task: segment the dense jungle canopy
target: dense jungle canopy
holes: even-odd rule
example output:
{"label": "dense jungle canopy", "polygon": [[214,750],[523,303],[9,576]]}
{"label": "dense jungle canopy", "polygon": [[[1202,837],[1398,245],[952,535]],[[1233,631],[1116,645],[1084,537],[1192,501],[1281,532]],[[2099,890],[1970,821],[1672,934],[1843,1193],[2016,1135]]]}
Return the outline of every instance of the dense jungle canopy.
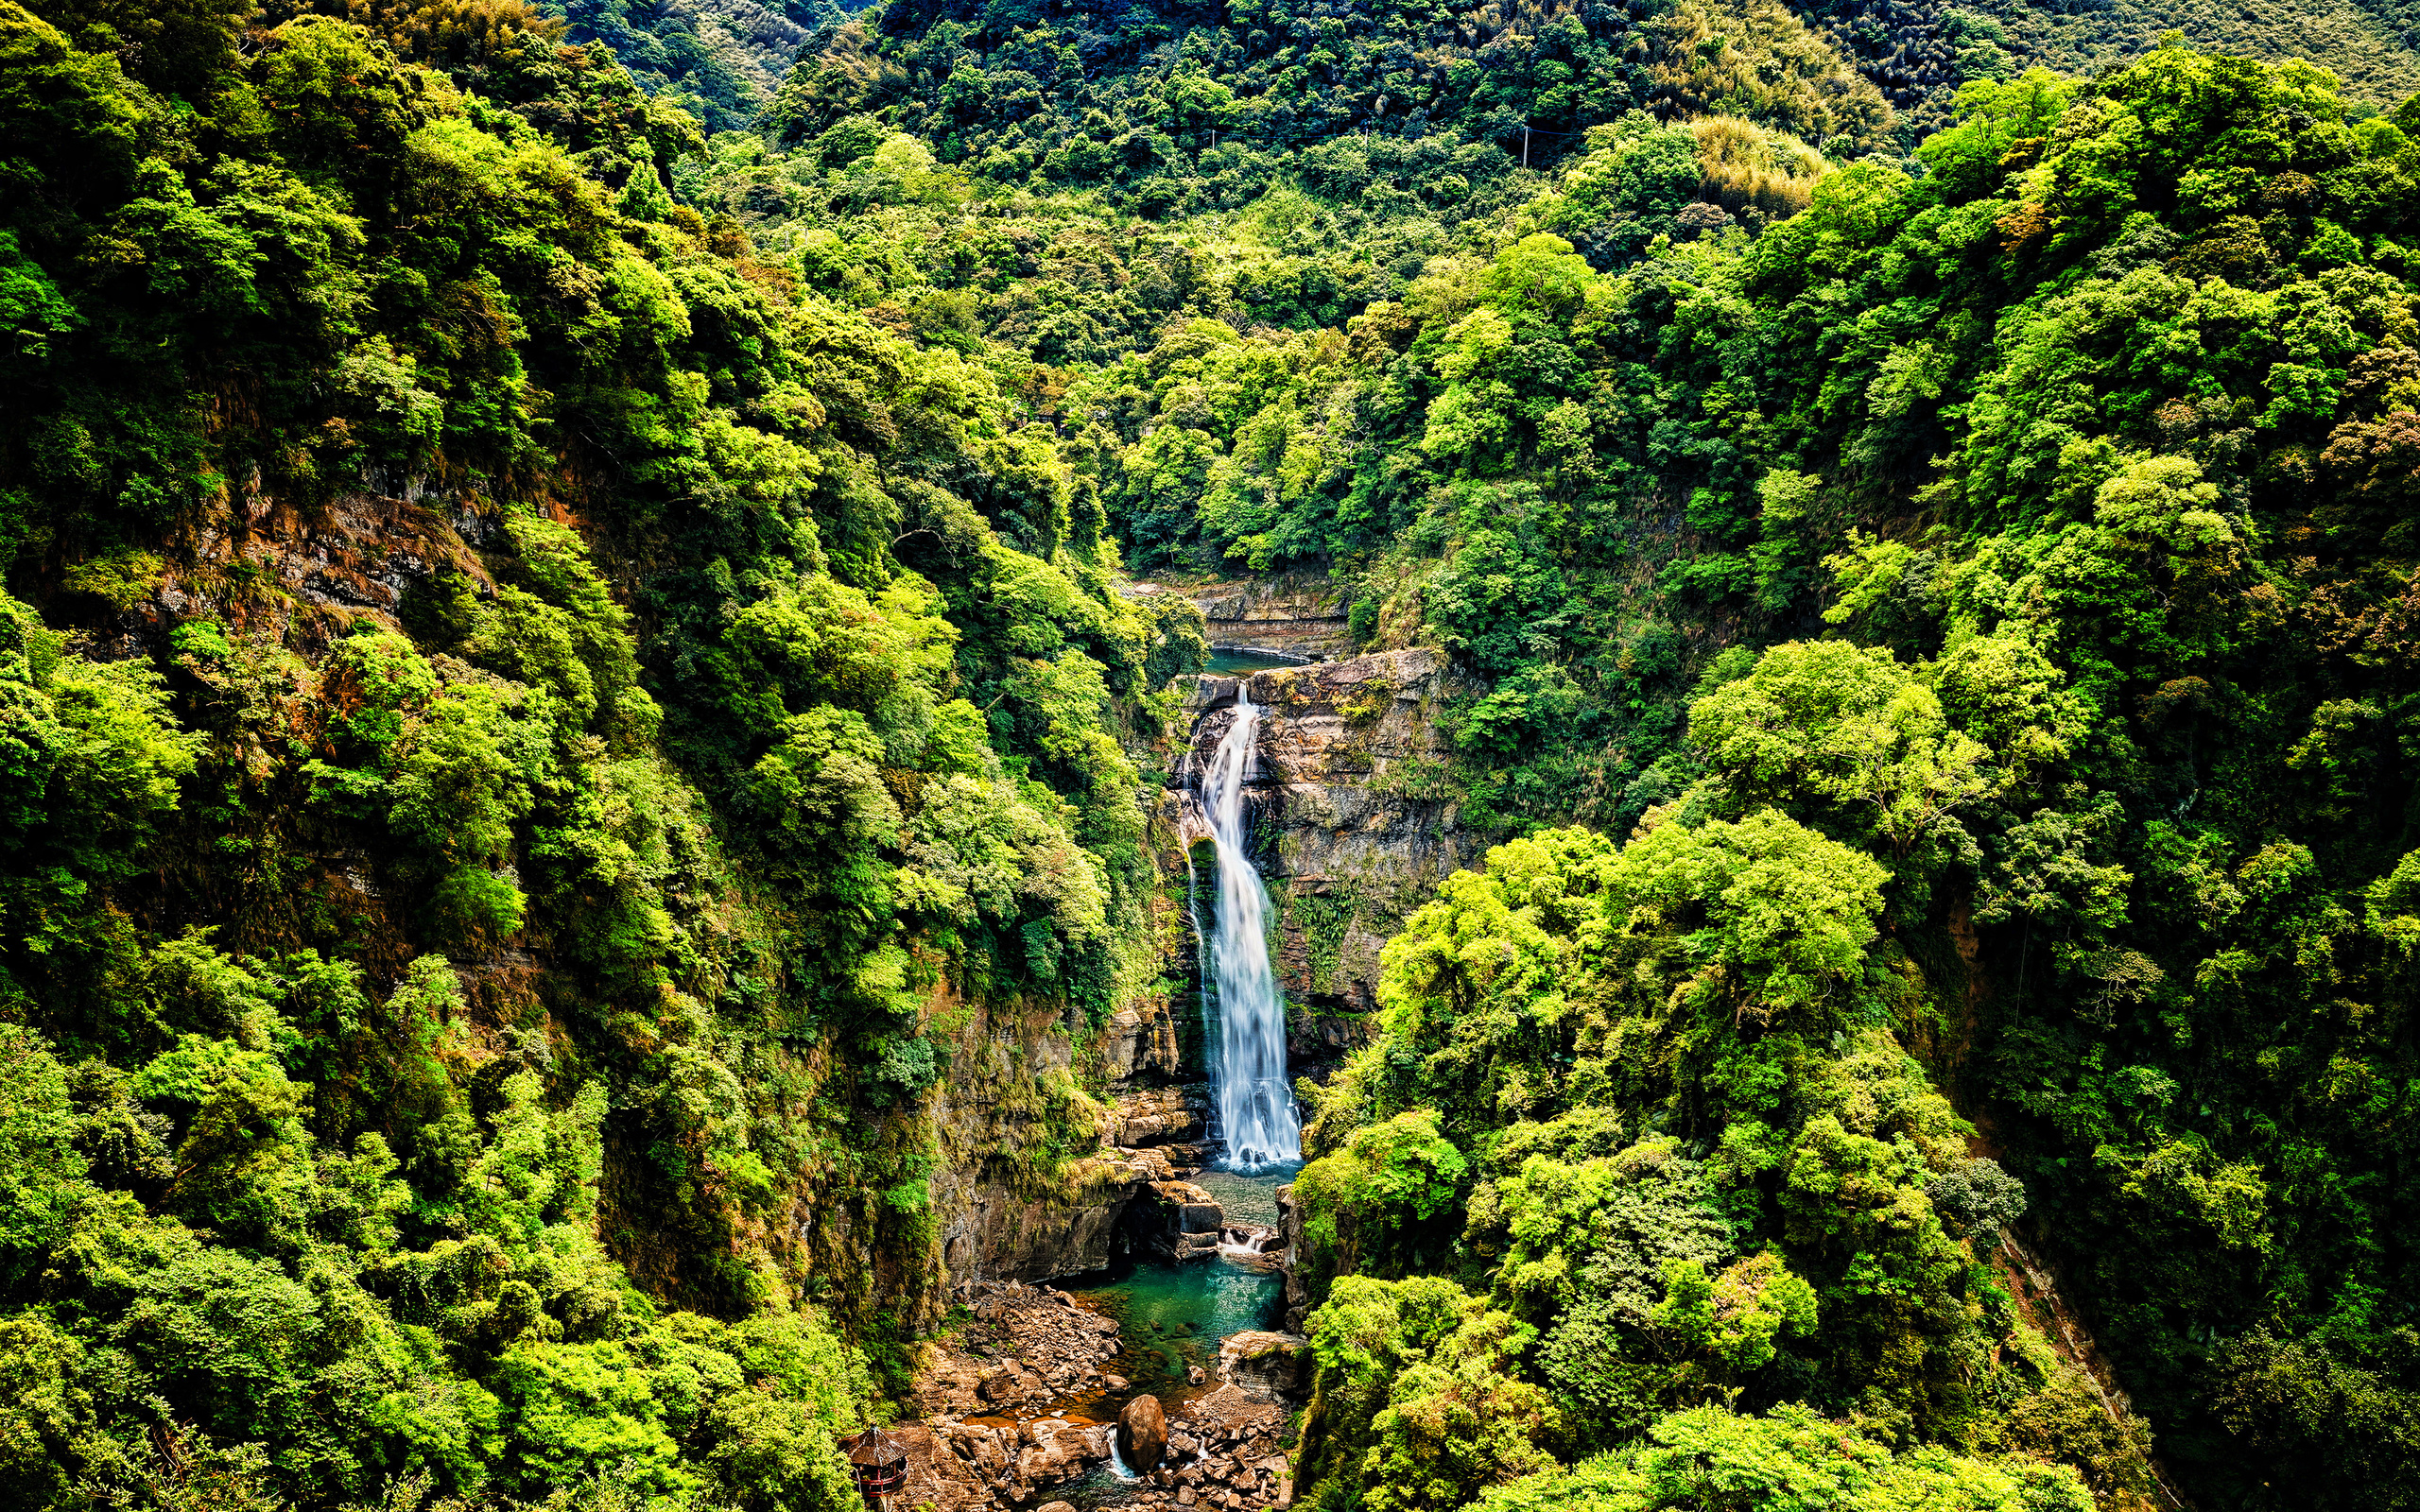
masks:
{"label": "dense jungle canopy", "polygon": [[[1373,1033],[1305,1103],[1315,1388],[1294,1448],[1295,1505],[1329,1512],[2407,1507],[2420,1475],[2420,61],[2408,9],[1512,0],[1462,8],[1334,0],[537,8],[519,0],[0,0],[0,1506],[410,1512],[422,1506],[834,1512],[857,1504],[833,1435],[895,1413],[949,1299],[932,1194],[954,1034],[984,1004],[1043,1012],[1073,1052],[1027,1077],[1001,1178],[1047,1191],[1099,1144],[1102,1026],[1183,968],[1151,821],[1180,675],[1207,649],[1188,604],[1118,590],[1143,573],[1323,571],[1347,591],[1358,646],[1439,648],[1480,689],[1443,713],[1453,757],[1388,780],[1499,843],[1389,943]],[[2048,1274],[2099,1342],[2096,1377],[2031,1305]]]}

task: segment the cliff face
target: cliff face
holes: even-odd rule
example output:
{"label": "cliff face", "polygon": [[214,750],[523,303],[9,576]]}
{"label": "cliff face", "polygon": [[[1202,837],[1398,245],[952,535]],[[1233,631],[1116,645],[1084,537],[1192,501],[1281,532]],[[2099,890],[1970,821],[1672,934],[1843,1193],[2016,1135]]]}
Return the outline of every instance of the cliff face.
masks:
{"label": "cliff face", "polygon": [[[1155,996],[1128,1005],[1112,1019],[1100,1039],[1082,1052],[1062,1018],[1048,1013],[1022,1018],[1002,1010],[964,1009],[949,1074],[936,1090],[932,1109],[942,1158],[929,1184],[950,1281],[1032,1280],[1102,1268],[1132,1202],[1187,1169],[1205,1123],[1198,1092],[1177,1084],[1183,1071],[1178,1029],[1168,999]],[[1107,1101],[1083,1091],[1080,1053],[1099,1069]]]}
{"label": "cliff face", "polygon": [[1204,579],[1179,583],[1135,585],[1127,592],[1144,597],[1174,593],[1191,601],[1204,615],[1210,644],[1219,649],[1259,651],[1313,659],[1343,656],[1353,648],[1348,627],[1349,601],[1345,592],[1322,572],[1299,571],[1262,577]]}
{"label": "cliff face", "polygon": [[1408,649],[1232,678],[1203,675],[1191,680],[1185,707],[1196,719],[1179,779],[1213,750],[1231,726],[1239,696],[1262,707],[1256,776],[1251,789],[1256,862],[1277,908],[1278,931],[1273,952],[1289,1005],[1289,1054],[1314,1074],[1361,1038],[1374,1003],[1380,948],[1443,876],[1478,864],[1488,839],[1464,828],[1443,778],[1450,748],[1439,722],[1448,701],[1474,689],[1438,651]]}

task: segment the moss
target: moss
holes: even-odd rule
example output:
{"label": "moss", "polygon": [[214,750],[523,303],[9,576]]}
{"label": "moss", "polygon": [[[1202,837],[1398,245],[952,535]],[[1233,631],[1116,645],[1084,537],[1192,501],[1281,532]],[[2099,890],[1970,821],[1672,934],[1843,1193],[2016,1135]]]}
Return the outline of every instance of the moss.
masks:
{"label": "moss", "polygon": [[1325,995],[1338,992],[1337,974],[1342,945],[1358,913],[1355,902],[1328,894],[1298,893],[1288,900],[1288,922],[1300,932],[1305,947],[1305,976],[1312,990]]}
{"label": "moss", "polygon": [[1450,764],[1432,757],[1406,756],[1392,763],[1367,783],[1367,790],[1374,794],[1421,801],[1454,801],[1463,796],[1463,786]]}
{"label": "moss", "polygon": [[1383,716],[1393,702],[1394,695],[1391,684],[1381,679],[1365,682],[1356,692],[1338,701],[1337,708],[1348,728],[1362,729],[1374,725]]}
{"label": "moss", "polygon": [[161,558],[149,551],[132,551],[89,559],[70,569],[62,578],[63,586],[72,592],[96,596],[122,611],[154,593],[166,570]]}

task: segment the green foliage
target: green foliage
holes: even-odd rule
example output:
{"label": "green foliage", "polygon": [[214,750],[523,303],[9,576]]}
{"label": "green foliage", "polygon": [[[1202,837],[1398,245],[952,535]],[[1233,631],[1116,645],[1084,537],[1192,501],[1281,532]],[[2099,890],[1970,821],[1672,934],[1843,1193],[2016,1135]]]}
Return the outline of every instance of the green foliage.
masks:
{"label": "green foliage", "polygon": [[[2170,43],[2086,84],[2039,72],[1969,83],[1912,177],[1874,159],[1813,175],[1761,219],[1697,214],[1724,162],[1703,129],[1616,122],[1538,199],[1352,326],[1338,369],[1382,443],[1338,471],[1332,497],[1392,504],[1383,544],[1331,546],[1365,597],[1376,644],[1444,646],[1483,684],[1453,720],[1465,823],[1597,823],[1627,844],[1538,830],[1441,890],[1387,954],[1386,1035],[1322,1091],[1311,1140],[1329,1160],[1361,1128],[1425,1108],[1472,1164],[1463,1250],[1436,1263],[1542,1332],[1529,1378],[1612,1425],[1609,1449],[1708,1386],[1892,1424],[1891,1442],[2066,1458],[2105,1497],[2142,1494],[2138,1428],[2073,1409],[2054,1369],[1971,1352],[2010,1327],[2007,1297],[1977,1264],[2019,1223],[2045,1240],[2192,1495],[2264,1506],[2281,1494],[2243,1466],[2316,1452],[2307,1429],[2342,1402],[2367,1456],[2392,1455],[2407,1358],[2396,1342],[2401,1154],[2391,1130],[2411,983],[2406,584],[2416,559],[2401,517],[2414,368],[2406,133],[2308,66],[2210,58]],[[1813,1291],[1815,1327],[1741,1376],[1692,1298],[1739,1263],[1770,1254]],[[1899,1045],[1921,1046],[1961,1105],[1990,1115],[1996,1148],[1979,1160]],[[1649,1187],[1621,1160],[1662,1142],[1676,1175]],[[1681,1254],[1640,1244],[1647,1213]]]}
{"label": "green foliage", "polygon": [[[1385,952],[1384,1030],[1323,1091],[1308,1143],[1325,1152],[1296,1182],[1312,1252],[1340,1272],[1312,1324],[1322,1403],[1334,1402],[1319,1475],[1365,1496],[1390,1494],[1399,1472],[1367,1384],[1433,1347],[1443,1277],[1374,1281],[1404,1267],[1412,1213],[1376,1200],[1392,1157],[1413,1156],[1399,1190],[1436,1191],[1449,1164],[1429,1151],[1473,1149],[1461,1246],[1429,1263],[1487,1291],[1457,1304],[1466,1318],[1492,1305],[1525,1349],[1501,1368],[1556,1409],[1527,1429],[1535,1447],[1558,1455],[1612,1450],[1708,1399],[1756,1412],[1798,1400],[1906,1441],[1982,1448],[2005,1441],[1996,1423],[2062,1389],[2046,1346],[1995,1352],[2016,1322],[1980,1259],[2026,1197],[1997,1167],[1966,1156],[1963,1125],[1889,1026],[1906,996],[1903,958],[1876,943],[1882,866],[1768,809],[1740,822],[1682,815],[1705,806],[1700,794],[1618,847],[1582,831],[1547,831],[1493,850],[1483,871],[1452,876]],[[2090,1464],[2069,1426],[2027,1446]],[[2224,1173],[2208,1178],[2215,1212],[2228,1212]]]}
{"label": "green foliage", "polygon": [[[956,1003],[1042,1005],[1081,1032],[1155,976],[1134,738],[1157,729],[1145,698],[1203,654],[1198,615],[1117,597],[1095,488],[1010,396],[1013,379],[812,293],[672,197],[699,124],[531,9],[272,6],[238,42],[232,16],[58,9],[0,14],[9,134],[0,286],[15,345],[0,462],[0,529],[18,597],[0,595],[0,1349],[28,1389],[0,1425],[6,1503],[331,1507],[446,1501],[836,1510],[856,1500],[833,1443],[874,1406],[868,1360],[902,1361],[942,1280],[925,1183],[937,1146],[927,1091],[946,1071]],[[1092,1143],[1053,1132],[1037,1162],[1046,1183]]]}
{"label": "green foliage", "polygon": [[[2074,1504],[2148,1495],[2147,1435],[2049,1356],[2003,1289],[1995,1251],[2031,1221],[2183,1484],[2209,1505],[2273,1505],[2283,1483],[2394,1505],[2411,1456],[2404,1119],[2420,877],[2411,826],[2420,253],[2403,20],[2385,9],[2190,19],[2258,52],[2317,49],[2351,77],[2143,43],[2148,11],[1747,6],[1067,11],[892,4],[860,18],[763,8],[277,3],[263,9],[0,4],[0,1352],[20,1390],[0,1418],[0,1484],[26,1504],[398,1505],[413,1495],[814,1508],[849,1496],[830,1446],[938,1309],[931,1100],[971,1012],[1040,1010],[1082,1034],[1156,977],[1141,749],[1204,640],[1178,595],[1124,598],[1122,570],[1328,568],[1360,644],[1443,649],[1478,687],[1441,716],[1452,756],[1387,778],[1511,843],[1443,885],[1384,954],[1380,1034],[1319,1091],[1304,1174],[1320,1382],[1299,1479],[1312,1506]],[[1092,1137],[1072,1082],[1003,1164],[1046,1184]]]}
{"label": "green foliage", "polygon": [[1451,1205],[1469,1162],[1452,1143],[1440,1137],[1434,1113],[1415,1108],[1354,1131],[1340,1151],[1305,1165],[1294,1183],[1295,1197],[1305,1209],[1306,1228],[1316,1251],[1329,1262],[1367,1273],[1419,1264],[1423,1258],[1417,1247],[1426,1228]]}
{"label": "green foliage", "polygon": [[2081,1512],[2096,1504],[2073,1471],[2020,1462],[2005,1468],[1927,1448],[1895,1457],[1887,1445],[1847,1435],[1802,1407],[1780,1409],[1768,1418],[1745,1417],[1709,1406],[1659,1421],[1639,1448],[1491,1489],[1473,1505],[1488,1512],[1527,1512],[1552,1507],[1582,1512],[1644,1512],[1650,1508],[1828,1509],[1878,1509],[1938,1504],[2012,1512]]}
{"label": "green foliage", "polygon": [[1508,1370],[1530,1339],[1530,1332],[1447,1281],[1426,1277],[1391,1283],[1357,1276],[1345,1278],[1307,1324],[1320,1371],[1304,1435],[1309,1448],[1299,1469],[1304,1504],[1324,1508],[1361,1504],[1395,1509],[1443,1509],[1461,1506],[1483,1486],[1540,1469],[1545,1461],[1534,1440],[1558,1433],[1556,1411],[1541,1392]]}

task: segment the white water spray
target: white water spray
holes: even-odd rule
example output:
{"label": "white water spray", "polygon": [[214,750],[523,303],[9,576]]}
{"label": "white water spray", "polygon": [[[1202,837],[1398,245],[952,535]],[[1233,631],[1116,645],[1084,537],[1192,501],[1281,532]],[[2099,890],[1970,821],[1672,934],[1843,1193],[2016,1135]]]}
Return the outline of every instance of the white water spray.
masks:
{"label": "white water spray", "polygon": [[1253,767],[1260,711],[1239,687],[1234,721],[1213,755],[1201,784],[1201,799],[1219,866],[1215,932],[1208,936],[1209,973],[1218,994],[1219,1032],[1213,1070],[1214,1089],[1229,1167],[1248,1173],[1301,1159],[1300,1125],[1287,1073],[1285,1004],[1268,955],[1266,936],[1267,894],[1245,849],[1244,785]]}

